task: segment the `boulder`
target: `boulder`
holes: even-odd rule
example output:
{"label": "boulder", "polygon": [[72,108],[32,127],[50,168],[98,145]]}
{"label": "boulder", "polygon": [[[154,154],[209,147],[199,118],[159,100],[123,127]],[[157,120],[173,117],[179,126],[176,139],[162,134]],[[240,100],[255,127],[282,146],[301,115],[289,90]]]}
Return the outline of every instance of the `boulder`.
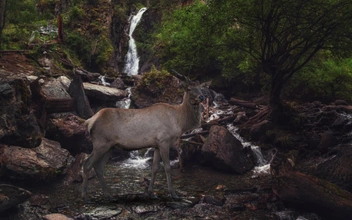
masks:
{"label": "boulder", "polygon": [[89,101],[85,93],[81,78],[78,74],[73,76],[73,81],[71,82],[68,90],[70,95],[74,98],[74,109],[78,116],[79,116],[85,119],[90,118],[94,113],[91,108],[90,105]]}
{"label": "boulder", "polygon": [[171,75],[167,74],[163,74],[153,72],[151,73],[145,73],[142,77],[138,82],[136,86],[132,88],[132,92],[131,99],[134,105],[138,108],[144,108],[160,102],[172,104],[178,104],[182,102],[182,93],[180,89],[180,81],[175,77]]}
{"label": "boulder", "polygon": [[100,85],[98,85],[90,83],[83,83],[83,85],[85,92],[88,97],[96,100],[112,102],[120,100],[128,95],[127,94],[124,90],[122,90],[118,89]]}
{"label": "boulder", "polygon": [[73,156],[82,152],[90,154],[92,150],[92,143],[87,129],[84,125],[84,120],[70,113],[62,117],[55,117],[53,116],[47,120],[46,134],[46,138],[56,141],[60,143],[62,148],[67,149]]}
{"label": "boulder", "polygon": [[328,149],[336,145],[337,141],[337,140],[334,133],[330,131],[325,131],[321,136],[320,142],[318,146],[318,150],[321,152],[327,152]]}
{"label": "boulder", "polygon": [[66,90],[66,85],[63,84],[61,78],[59,79],[54,78],[51,78],[47,79],[41,79],[38,81],[40,88],[39,93],[41,97],[46,110],[46,112],[50,113],[69,112],[73,111],[73,100]]}
{"label": "boulder", "polygon": [[15,146],[0,145],[0,164],[4,165],[5,171],[5,175],[10,176],[14,178],[25,178],[25,177],[37,180],[44,180],[51,179],[55,177],[59,174],[65,174],[67,168],[71,163],[73,159],[69,152],[61,147],[59,143],[54,141],[43,138],[42,143],[38,147],[29,149]]}
{"label": "boulder", "polygon": [[114,88],[123,90],[125,89],[125,85],[123,80],[120,78],[116,78],[111,84],[110,86]]}
{"label": "boulder", "polygon": [[34,114],[31,110],[32,99],[32,95],[27,78],[18,76],[0,69],[0,143],[30,148],[36,147],[40,144],[42,135],[41,131]]}
{"label": "boulder", "polygon": [[24,189],[16,187],[16,186],[5,184],[0,184],[0,212],[16,206],[19,204],[23,203],[25,201],[31,196],[31,192],[28,191]]}
{"label": "boulder", "polygon": [[324,162],[320,163],[317,167],[315,172],[318,177],[322,178],[331,182],[341,187],[342,188],[352,192],[352,162],[351,164],[352,156],[352,147],[351,143],[346,145],[338,146],[338,153],[329,158],[324,160]]}
{"label": "boulder", "polygon": [[214,125],[210,128],[209,135],[205,143],[202,148],[201,155],[202,164],[203,163],[210,165],[220,170],[221,170],[237,174],[242,174],[252,169],[253,165],[252,161],[247,156],[243,151],[243,147],[240,141],[235,138],[227,129],[221,126]]}

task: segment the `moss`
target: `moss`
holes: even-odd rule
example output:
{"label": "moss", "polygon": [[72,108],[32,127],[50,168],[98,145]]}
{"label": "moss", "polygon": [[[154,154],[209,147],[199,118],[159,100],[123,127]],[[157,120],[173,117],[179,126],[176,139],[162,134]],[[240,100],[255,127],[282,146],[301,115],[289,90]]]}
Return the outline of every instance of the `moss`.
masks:
{"label": "moss", "polygon": [[172,75],[167,72],[168,71],[162,70],[160,71],[155,68],[153,65],[150,72],[143,75],[141,79],[138,83],[136,89],[141,92],[146,92],[153,96],[157,96],[162,94],[163,90],[170,85],[170,83],[172,80]]}

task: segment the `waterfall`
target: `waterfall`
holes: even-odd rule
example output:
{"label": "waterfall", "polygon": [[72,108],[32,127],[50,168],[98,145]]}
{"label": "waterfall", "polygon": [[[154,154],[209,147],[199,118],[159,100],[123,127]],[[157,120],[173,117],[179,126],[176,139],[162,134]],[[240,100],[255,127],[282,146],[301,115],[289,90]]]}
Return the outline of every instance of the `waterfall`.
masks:
{"label": "waterfall", "polygon": [[129,21],[130,21],[129,36],[129,47],[128,52],[126,56],[126,63],[124,68],[124,72],[129,76],[136,75],[138,74],[139,64],[139,58],[137,52],[137,48],[135,42],[132,35],[136,27],[140,21],[144,12],[148,9],[144,7],[140,9],[136,15],[132,16],[130,16]]}

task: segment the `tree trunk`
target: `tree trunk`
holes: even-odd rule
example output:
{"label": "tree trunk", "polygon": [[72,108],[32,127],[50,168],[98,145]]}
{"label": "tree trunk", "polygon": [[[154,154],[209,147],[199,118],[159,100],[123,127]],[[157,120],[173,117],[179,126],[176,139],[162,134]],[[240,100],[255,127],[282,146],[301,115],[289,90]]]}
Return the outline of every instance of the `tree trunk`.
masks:
{"label": "tree trunk", "polygon": [[[276,107],[281,106],[281,91],[283,87],[283,80],[278,76],[274,77],[274,76],[272,77],[271,88],[269,101],[269,105],[272,107]],[[279,75],[280,73],[276,74]]]}

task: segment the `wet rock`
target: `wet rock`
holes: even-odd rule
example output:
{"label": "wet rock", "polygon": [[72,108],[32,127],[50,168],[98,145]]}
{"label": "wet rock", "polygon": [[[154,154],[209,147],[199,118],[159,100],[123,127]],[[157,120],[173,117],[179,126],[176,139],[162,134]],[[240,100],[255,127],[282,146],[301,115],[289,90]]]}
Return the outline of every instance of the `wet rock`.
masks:
{"label": "wet rock", "polygon": [[341,105],[346,105],[347,106],[348,105],[346,101],[344,100],[342,100],[338,99],[340,100],[336,100],[330,104],[334,105],[338,105],[336,106]]}
{"label": "wet rock", "polygon": [[115,102],[127,96],[127,93],[123,90],[118,89],[89,83],[83,83],[84,89],[87,96],[96,100],[105,101],[111,101]]}
{"label": "wet rock", "polygon": [[337,148],[339,149],[337,154],[327,159],[323,162],[318,165],[316,169],[316,175],[319,177],[329,181],[351,192],[352,192],[352,162],[351,164],[352,158],[352,145],[343,145]]}
{"label": "wet rock", "polygon": [[49,201],[49,197],[45,195],[41,194],[35,194],[30,197],[29,201],[32,206],[45,206]]}
{"label": "wet rock", "polygon": [[42,219],[44,220],[73,220],[73,218],[70,218],[65,215],[58,213],[51,213],[53,214],[49,214],[42,216]]}
{"label": "wet rock", "polygon": [[132,209],[135,213],[139,214],[143,214],[151,212],[156,212],[160,210],[162,208],[156,205],[137,205],[139,206],[132,207]]}
{"label": "wet rock", "polygon": [[250,130],[250,133],[252,140],[258,140],[264,135],[266,131],[272,128],[272,123],[267,120],[263,120],[263,121],[259,123],[252,126]]}
{"label": "wet rock", "polygon": [[331,132],[331,131],[327,131],[323,133],[319,144],[318,146],[318,150],[321,152],[327,152],[328,148],[330,148],[336,145],[337,141],[337,139],[335,137],[334,133]]}
{"label": "wet rock", "polygon": [[225,200],[218,197],[208,196],[210,195],[205,195],[203,198],[203,202],[206,203],[218,206],[222,206],[223,205]]}
{"label": "wet rock", "polygon": [[0,212],[1,212],[8,209],[18,205],[19,204],[25,201],[31,196],[31,192],[28,191],[24,189],[16,187],[16,186],[5,184],[0,184]]}
{"label": "wet rock", "polygon": [[252,162],[243,151],[243,147],[240,141],[235,138],[226,128],[219,126],[212,126],[209,132],[209,135],[204,145],[203,144],[201,155],[203,163],[210,165],[218,169],[229,172],[238,174],[242,174],[250,170],[253,166]]}
{"label": "wet rock", "polygon": [[125,89],[125,85],[123,80],[120,78],[116,78],[111,84],[110,86],[117,89],[121,89],[121,90]]}
{"label": "wet rock", "polygon": [[28,177],[33,179],[42,180],[50,179],[55,177],[59,174],[63,174],[67,172],[65,171],[72,161],[72,157],[67,150],[63,149],[58,142],[53,141],[43,138],[42,143],[38,147],[29,149],[15,146],[0,145],[0,162],[6,169],[6,174],[15,178],[21,178]]}
{"label": "wet rock", "polygon": [[84,125],[84,120],[75,115],[70,113],[62,117],[53,117],[47,120],[46,137],[52,140],[59,142],[63,148],[67,149],[73,156],[82,152],[87,153],[91,153],[93,146],[87,129]]}
{"label": "wet rock", "polygon": [[110,219],[120,214],[122,210],[121,208],[114,206],[101,206],[87,213],[84,214],[87,216],[91,216],[98,219]]}
{"label": "wet rock", "polygon": [[37,147],[40,143],[42,134],[34,113],[30,109],[32,102],[31,98],[32,94],[29,88],[29,83],[26,78],[22,78],[0,69],[0,143],[30,148]]}
{"label": "wet rock", "polygon": [[334,128],[340,128],[342,127],[349,122],[348,118],[343,115],[339,115],[333,123],[332,126]]}

